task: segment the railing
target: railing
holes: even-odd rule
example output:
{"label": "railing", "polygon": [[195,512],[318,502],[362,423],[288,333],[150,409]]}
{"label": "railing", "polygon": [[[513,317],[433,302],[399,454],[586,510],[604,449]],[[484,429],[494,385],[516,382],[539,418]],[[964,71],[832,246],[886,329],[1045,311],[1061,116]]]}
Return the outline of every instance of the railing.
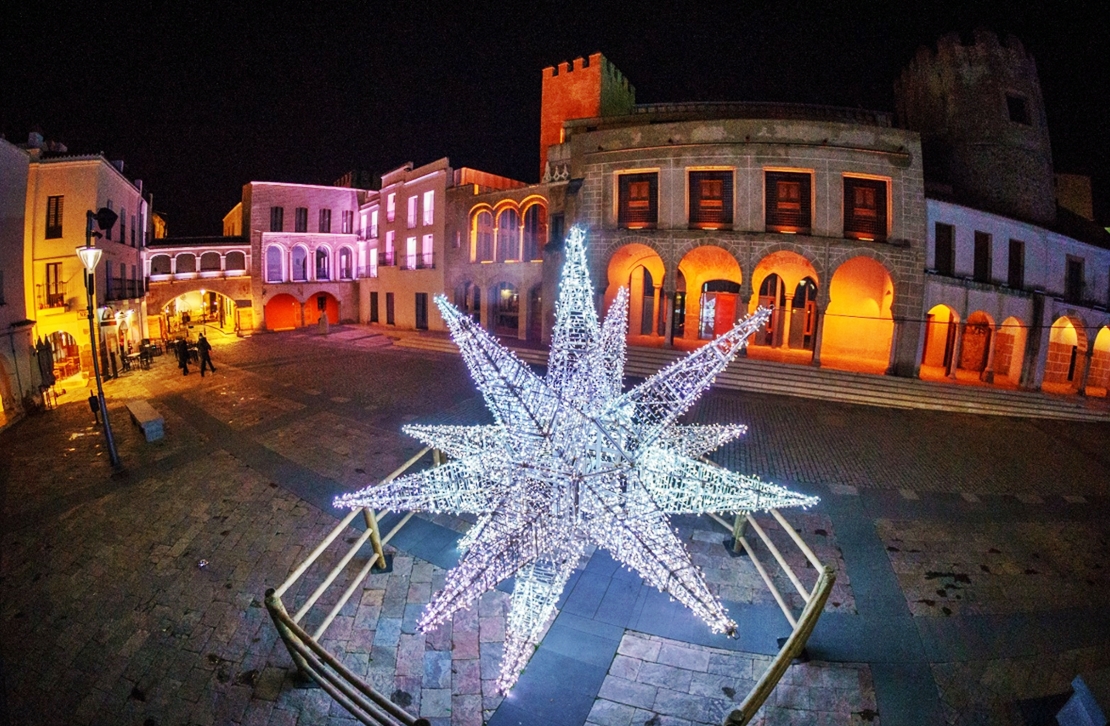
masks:
{"label": "railing", "polygon": [[425,253],[414,255],[406,255],[403,259],[401,268],[409,270],[418,269],[434,269],[434,253]]}
{"label": "railing", "polygon": [[[412,512],[407,513],[384,537],[379,534],[378,522],[389,512],[373,512],[370,508],[354,509],[346,516],[278,588],[266,590],[265,603],[277,630],[298,669],[304,676],[313,680],[359,721],[370,726],[430,726],[430,722],[409,714],[362,680],[322,647],[318,642],[339,613],[363,583],[374,567],[385,568],[385,557],[383,548],[412,517]],[[352,544],[294,615],[289,615],[282,597],[309,569],[352,523],[360,513],[365,519],[366,529]],[[368,540],[374,551],[312,633],[304,629],[302,621],[324,593],[347,567]],[[424,448],[381,482],[386,484],[402,474],[422,459],[432,449]],[[441,462],[440,452],[433,451],[433,465]]]}
{"label": "railing", "polygon": [[60,307],[65,305],[65,293],[63,288],[59,291],[46,293],[45,307],[49,308],[56,307]]}
{"label": "railing", "polygon": [[[768,668],[738,708],[732,711],[724,721],[724,726],[744,726],[749,723],[772,692],[791,663],[803,650],[822,613],[836,578],[835,571],[822,563],[797,532],[776,509],[769,512],[806,558],[820,574],[811,591],[807,590],[762,526],[747,512],[737,513],[731,524],[717,514],[709,513],[711,518],[733,533],[733,545],[736,552],[742,547],[767,586],[791,627],[792,632]],[[805,603],[801,613],[796,617],[745,536],[746,526],[751,526]]]}
{"label": "railing", "polygon": [[396,252],[392,250],[385,250],[379,256],[379,266],[394,266],[396,262]]}

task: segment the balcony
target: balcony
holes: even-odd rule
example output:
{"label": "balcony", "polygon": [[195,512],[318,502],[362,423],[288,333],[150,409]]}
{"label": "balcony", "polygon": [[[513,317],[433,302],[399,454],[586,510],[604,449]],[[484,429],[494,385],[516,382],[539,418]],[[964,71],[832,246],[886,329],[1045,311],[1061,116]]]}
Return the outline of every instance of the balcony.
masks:
{"label": "balcony", "polygon": [[434,269],[434,254],[430,252],[416,255],[405,255],[401,261],[401,269],[409,270],[422,269]]}

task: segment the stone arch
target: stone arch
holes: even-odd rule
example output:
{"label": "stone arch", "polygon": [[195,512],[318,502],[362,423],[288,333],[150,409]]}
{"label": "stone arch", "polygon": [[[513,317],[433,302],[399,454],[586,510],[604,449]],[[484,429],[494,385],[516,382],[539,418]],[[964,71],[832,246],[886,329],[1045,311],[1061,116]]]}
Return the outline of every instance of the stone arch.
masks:
{"label": "stone arch", "polygon": [[456,288],[455,295],[455,306],[464,314],[468,316],[476,323],[481,324],[482,286],[471,281],[465,281]]}
{"label": "stone arch", "polygon": [[538,196],[533,196],[524,200],[522,204],[522,212],[523,240],[522,244],[523,254],[523,259],[527,261],[543,261],[543,249],[547,241],[548,231],[548,221],[546,200]]}
{"label": "stone arch", "polygon": [[1091,368],[1088,374],[1086,392],[1089,395],[1107,396],[1110,389],[1110,326],[1103,325],[1096,334],[1093,345],[1093,351],[1091,359]]}
{"label": "stone arch", "polygon": [[304,325],[309,326],[317,324],[321,315],[326,315],[329,324],[338,324],[340,320],[339,300],[329,292],[320,290],[307,296],[303,309]]}
{"label": "stone arch", "polygon": [[[700,245],[689,250],[679,261],[677,269],[684,287],[682,305],[684,316],[682,340],[703,340],[710,329],[715,334],[732,327],[742,308],[739,297],[739,290],[744,281],[741,267],[735,256],[725,247],[713,245]],[[681,306],[676,301],[676,309]]]}
{"label": "stone arch", "polygon": [[161,275],[170,275],[173,271],[173,264],[171,258],[168,254],[155,254],[150,259],[150,270],[149,274],[152,276]]}
{"label": "stone arch", "polygon": [[332,256],[330,248],[327,245],[321,244],[314,249],[312,256],[313,280],[327,281],[332,279]]}
{"label": "stone arch", "polygon": [[286,270],[286,257],[284,249],[278,245],[270,245],[266,248],[265,255],[265,270],[264,281],[272,283],[282,282],[287,279]]}
{"label": "stone arch", "polygon": [[301,327],[302,323],[302,305],[293,295],[286,293],[280,293],[269,299],[265,305],[264,314],[266,328],[270,331],[291,329]]}
{"label": "stone arch", "polygon": [[811,260],[793,249],[779,249],[764,256],[752,270],[751,279],[752,289],[756,292],[749,301],[748,312],[752,314],[759,305],[771,306],[773,312],[767,326],[749,340],[749,353],[754,357],[762,357],[761,347],[780,348],[779,354],[787,355],[786,351],[794,350],[801,352],[801,356],[785,358],[797,362],[810,362],[815,343],[820,275]]}
{"label": "stone arch", "polygon": [[470,261],[475,262],[492,262],[494,258],[494,225],[493,208],[487,204],[474,206],[470,213]]}
{"label": "stone arch", "polygon": [[344,245],[339,248],[337,256],[337,277],[341,280],[347,280],[354,279],[355,274],[354,251],[350,246]]}
{"label": "stone arch", "polygon": [[228,252],[225,257],[225,270],[229,272],[234,271],[246,271],[245,253],[241,251],[234,250]]}
{"label": "stone arch", "polygon": [[501,281],[494,284],[490,291],[489,299],[490,303],[490,313],[489,327],[495,334],[517,337],[519,330],[520,298],[520,292],[517,286],[507,281]]}
{"label": "stone arch", "polygon": [[1050,328],[1048,348],[1046,352],[1045,367],[1042,390],[1055,393],[1075,393],[1080,385],[1088,342],[1088,338],[1083,320],[1077,316],[1065,314],[1056,319]]}
{"label": "stone arch", "polygon": [[603,311],[608,310],[621,287],[629,287],[629,339],[644,343],[640,338],[653,338],[657,344],[660,336],[657,321],[659,316],[662,288],[666,270],[663,260],[654,249],[639,243],[631,243],[617,249],[610,258],[607,267],[607,284],[603,298]]}
{"label": "stone arch", "polygon": [[996,385],[1011,387],[1017,387],[1020,382],[1024,360],[1024,353],[1026,346],[1028,330],[1026,325],[1018,318],[1012,316],[1007,318],[998,326],[995,334],[994,353],[994,381]]}
{"label": "stone arch", "polygon": [[515,203],[509,204],[501,204],[495,211],[495,243],[496,253],[495,260],[499,262],[518,261],[521,256],[521,215]]}
{"label": "stone arch", "polygon": [[308,280],[309,258],[308,249],[303,245],[298,244],[293,247],[290,252],[290,270],[289,279],[296,282],[304,282]]}
{"label": "stone arch", "polygon": [[962,329],[958,369],[981,375],[988,367],[995,328],[993,317],[981,310],[976,310],[968,315],[967,320]]}
{"label": "stone arch", "polygon": [[219,252],[212,251],[208,251],[203,253],[200,257],[199,272],[214,272],[221,270],[221,256]]}
{"label": "stone arch", "polygon": [[195,254],[188,252],[176,254],[174,261],[174,274],[178,275],[195,273],[197,270],[197,263]]}
{"label": "stone arch", "polygon": [[830,282],[830,301],[825,313],[820,354],[823,366],[863,372],[884,373],[889,365],[894,326],[892,310],[894,295],[894,285],[888,270],[885,266],[869,255],[859,255],[849,259],[837,267]]}

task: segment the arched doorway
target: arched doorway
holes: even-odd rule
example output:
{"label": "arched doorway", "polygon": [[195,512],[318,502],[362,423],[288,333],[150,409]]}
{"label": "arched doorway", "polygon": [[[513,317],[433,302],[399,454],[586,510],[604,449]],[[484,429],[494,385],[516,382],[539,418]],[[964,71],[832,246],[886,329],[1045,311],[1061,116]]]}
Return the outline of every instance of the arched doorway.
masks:
{"label": "arched doorway", "polygon": [[945,379],[951,369],[959,327],[959,318],[955,311],[946,305],[940,304],[929,310],[926,317],[925,335],[920,374],[921,379],[938,380]]}
{"label": "arched doorway", "polygon": [[181,335],[188,337],[195,337],[190,331],[203,326],[216,327],[227,332],[235,331],[237,305],[234,300],[221,293],[203,288],[181,294],[167,302],[162,308],[159,321],[163,338],[171,338]]}
{"label": "arched doorway", "polygon": [[771,254],[762,259],[752,272],[752,284],[757,293],[749,305],[749,314],[759,306],[772,307],[772,314],[767,326],[756,334],[750,343],[749,354],[754,358],[768,358],[806,364],[811,361],[816,339],[816,330],[818,314],[817,301],[819,290],[817,272],[810,261],[798,253],[783,250]]}
{"label": "arched doorway", "polygon": [[326,314],[329,324],[339,324],[339,304],[337,298],[329,293],[321,291],[308,296],[304,308],[304,325],[314,325],[318,323],[320,316]]}
{"label": "arched doorway", "polygon": [[66,378],[79,374],[82,369],[80,349],[76,339],[70,334],[64,331],[56,331],[46,337],[53,350],[53,355],[55,375],[59,378]]}
{"label": "arched doorway", "polygon": [[860,256],[848,260],[837,269],[830,282],[830,300],[823,324],[821,359],[823,366],[869,373],[884,373],[888,367],[894,327],[892,312],[893,296],[893,282],[886,268],[880,263],[869,257]]}
{"label": "arched doorway", "polygon": [[528,308],[528,313],[527,340],[536,343],[540,342],[542,334],[542,284],[537,284],[531,288],[529,293]]}
{"label": "arched doorway", "polygon": [[458,309],[466,315],[470,317],[475,323],[481,324],[481,287],[471,282],[467,282],[457,287],[455,304]]}
{"label": "arched doorway", "polygon": [[1091,369],[1088,375],[1086,389],[1087,395],[1102,396],[1107,396],[1110,385],[1110,327],[1103,326],[1096,335],[1093,347],[1091,362]]}
{"label": "arched doorway", "polygon": [[664,307],[662,294],[665,269],[662,258],[651,248],[639,243],[631,243],[616,250],[610,259],[607,270],[608,285],[605,291],[603,309],[608,311],[620,287],[629,288],[629,323],[628,338],[630,343],[644,345],[661,345],[665,328]]}
{"label": "arched doorway", "polygon": [[272,331],[293,329],[301,326],[301,305],[291,294],[284,293],[273,296],[266,304],[264,310],[265,324],[267,329]]}
{"label": "arched doorway", "polygon": [[491,313],[493,330],[496,334],[517,337],[519,330],[519,293],[516,287],[507,282],[503,282],[494,287],[491,302],[492,306]]}
{"label": "arched doorway", "polygon": [[961,336],[958,370],[972,373],[975,379],[981,379],[984,372],[988,367],[994,329],[993,319],[983,311],[975,311],[969,315]]}
{"label": "arched doorway", "polygon": [[681,339],[676,334],[676,340],[696,341],[714,337],[715,331],[723,332],[731,328],[738,316],[740,303],[738,294],[743,281],[741,268],[736,259],[725,249],[709,245],[696,248],[685,254],[677,267],[685,287],[685,322]]}
{"label": "arched doorway", "polygon": [[1078,389],[1081,379],[1088,342],[1085,329],[1081,320],[1063,316],[1053,323],[1050,332],[1042,390],[1055,393],[1075,393]]}
{"label": "arched doorway", "polygon": [[1008,317],[998,327],[995,334],[994,373],[994,381],[995,385],[1006,387],[1017,387],[1020,383],[1027,337],[1027,329],[1024,323],[1015,317]]}

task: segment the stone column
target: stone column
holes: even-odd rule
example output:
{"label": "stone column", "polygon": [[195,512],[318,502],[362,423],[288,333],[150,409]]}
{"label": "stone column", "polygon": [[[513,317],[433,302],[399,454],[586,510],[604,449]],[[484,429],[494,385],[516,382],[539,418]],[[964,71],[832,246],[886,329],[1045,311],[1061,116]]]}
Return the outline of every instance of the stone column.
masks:
{"label": "stone column", "polygon": [[1080,377],[1080,383],[1077,391],[1080,396],[1087,396],[1086,390],[1093,357],[1094,349],[1093,341],[1089,341],[1086,352],[1084,356],[1084,367]]}
{"label": "stone column", "polygon": [[[957,372],[959,365],[959,361],[962,350],[962,339],[965,327],[965,323],[955,323],[956,327],[956,333],[953,344],[952,356],[947,374],[948,378],[954,380],[957,378]],[[949,326],[953,324],[950,318]]]}
{"label": "stone column", "polygon": [[816,321],[814,337],[813,357],[810,364],[815,367],[821,367],[821,361],[820,357],[823,341],[823,329],[825,318],[825,310],[818,306],[816,314]]}
{"label": "stone column", "polygon": [[994,367],[995,351],[997,340],[997,333],[992,326],[989,333],[990,339],[988,346],[988,356],[985,367],[980,376],[980,380],[986,383],[993,384],[994,380]]}

